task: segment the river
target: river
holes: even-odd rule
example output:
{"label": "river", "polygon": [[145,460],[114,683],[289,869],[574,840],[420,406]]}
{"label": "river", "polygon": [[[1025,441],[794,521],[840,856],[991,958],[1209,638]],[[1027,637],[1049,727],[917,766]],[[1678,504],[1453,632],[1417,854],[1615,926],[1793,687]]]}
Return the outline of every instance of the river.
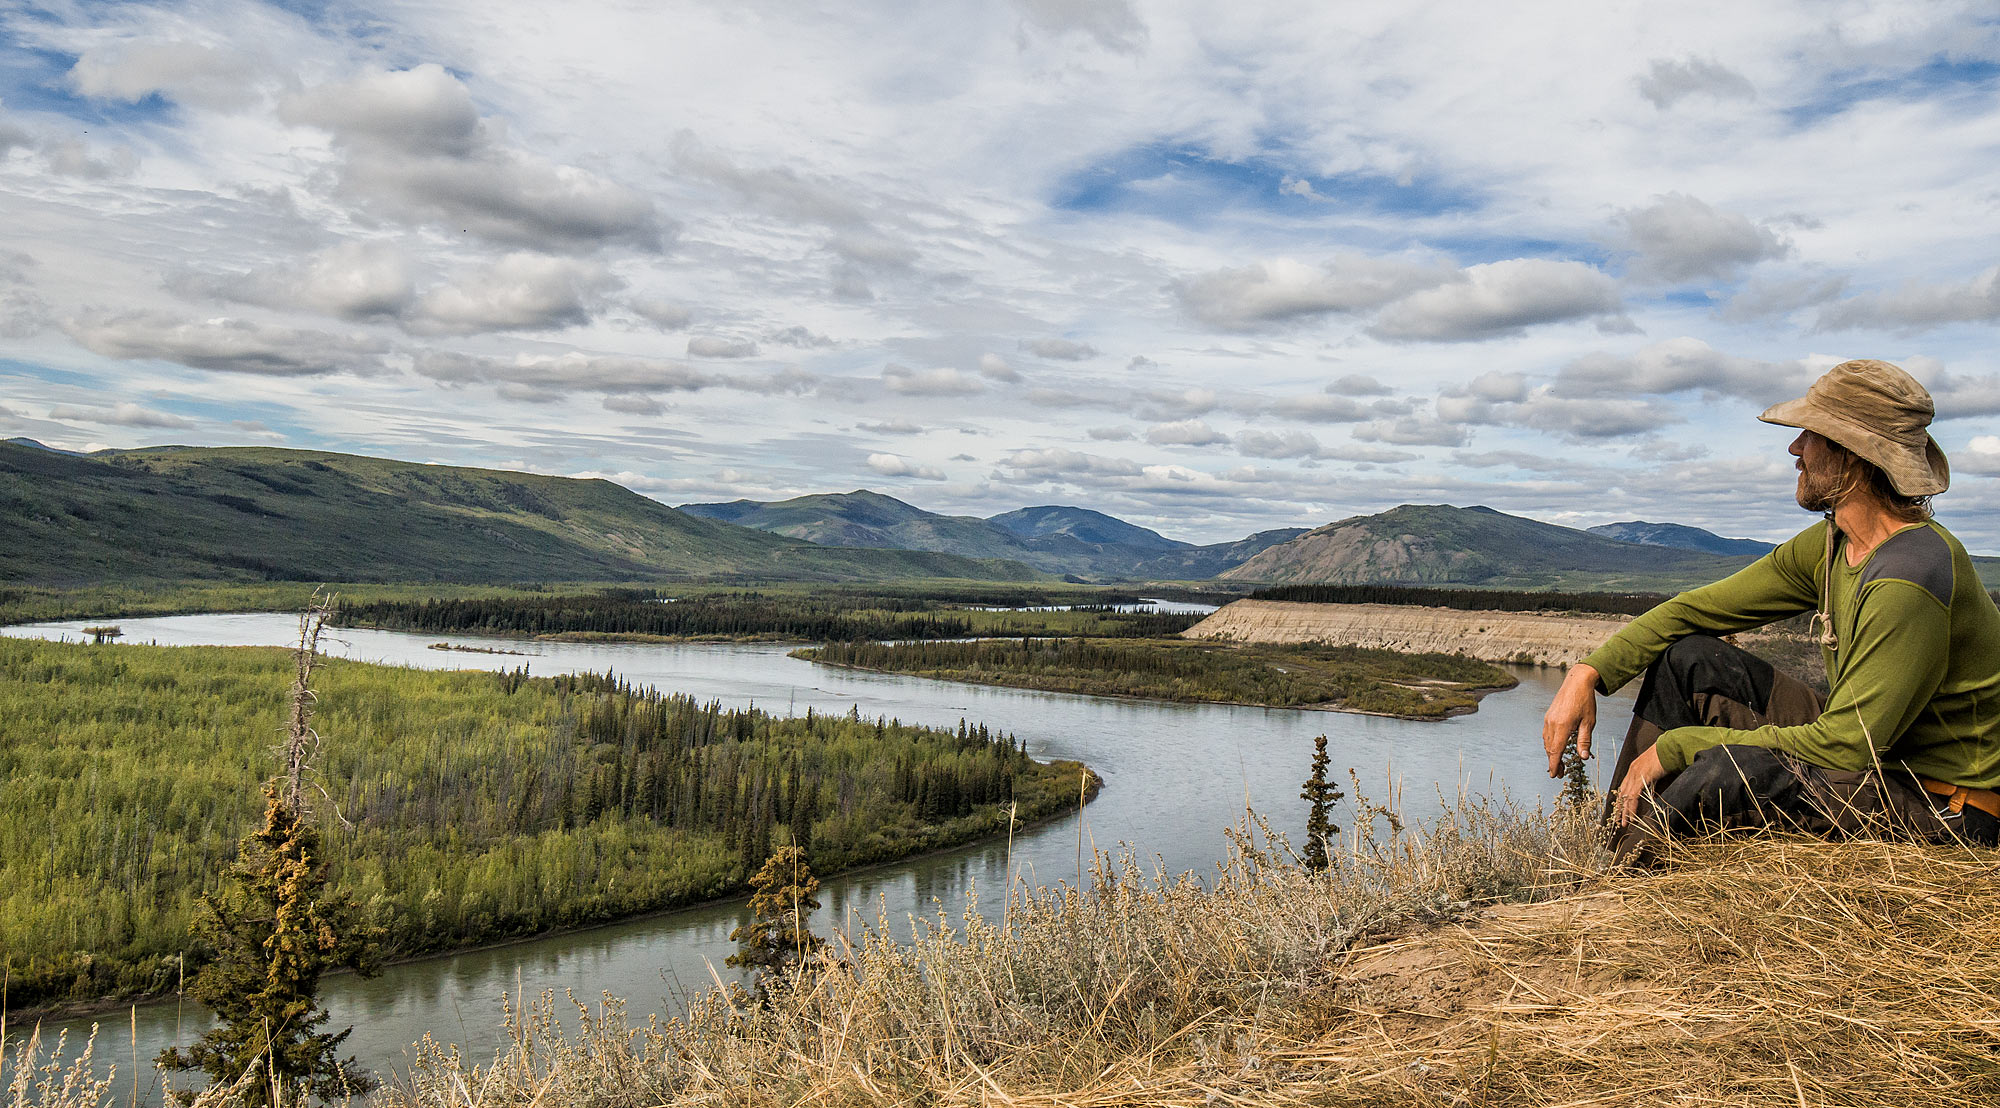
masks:
{"label": "river", "polygon": [[[860,713],[955,728],[961,718],[1015,733],[1035,757],[1079,759],[1103,776],[1104,791],[1082,811],[1017,835],[1010,859],[1016,879],[1039,885],[1076,880],[1095,850],[1130,849],[1168,873],[1210,872],[1226,851],[1223,829],[1241,820],[1247,804],[1296,837],[1304,825],[1299,786],[1308,774],[1314,736],[1327,734],[1336,772],[1353,767],[1371,800],[1396,799],[1405,814],[1421,818],[1461,792],[1512,797],[1529,804],[1555,795],[1538,742],[1540,718],[1561,676],[1550,669],[1515,668],[1519,687],[1487,696],[1476,713],[1434,723],[1313,711],[1100,698],[978,686],[820,667],[787,657],[790,646],[767,644],[576,644],[444,635],[445,642],[522,652],[518,655],[431,650],[440,635],[333,629],[324,644],[328,653],[356,660],[439,669],[510,669],[526,664],[533,675],[612,670],[631,682],[780,713]],[[741,900],[658,914],[622,923],[391,966],[378,978],[330,977],[321,984],[333,1027],[354,1026],[345,1048],[385,1077],[408,1067],[409,1047],[427,1032],[484,1059],[501,1043],[503,993],[568,991],[589,1004],[606,992],[626,999],[633,1014],[675,1011],[678,996],[736,977],[722,962],[734,948],[727,936],[746,917]],[[960,912],[975,893],[984,911],[997,916],[1009,883],[1009,849],[1004,840],[957,849],[824,881],[817,930],[857,929],[881,915],[905,931],[910,913]],[[96,1061],[119,1066],[115,1105],[131,1103],[132,1058],[139,1058],[139,1104],[157,1103],[160,1079],[146,1061],[165,1046],[190,1042],[207,1024],[198,1005],[170,1000],[139,1006],[135,1044],[127,1009],[103,1016]],[[296,639],[297,619],[279,613],[120,619],[125,642],[170,645],[284,645]],[[79,639],[84,621],[0,628],[0,635]],[[1604,704],[1598,737],[1614,743],[1629,721],[1629,697]],[[44,1042],[66,1027],[73,1050],[93,1022],[85,1019],[43,1027]],[[8,1068],[27,1029],[9,1025]],[[1346,824],[1351,799],[1334,816]]]}

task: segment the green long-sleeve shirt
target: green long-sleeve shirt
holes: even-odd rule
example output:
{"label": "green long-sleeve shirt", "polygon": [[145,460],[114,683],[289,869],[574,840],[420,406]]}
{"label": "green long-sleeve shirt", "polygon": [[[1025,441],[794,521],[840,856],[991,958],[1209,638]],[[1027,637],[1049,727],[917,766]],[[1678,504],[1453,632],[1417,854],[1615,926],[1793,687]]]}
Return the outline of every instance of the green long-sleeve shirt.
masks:
{"label": "green long-sleeve shirt", "polygon": [[[1814,765],[1837,770],[1863,770],[1879,759],[1885,764],[1900,763],[1919,776],[1977,788],[2000,788],[2000,613],[1978,579],[1963,545],[1934,521],[1897,530],[1857,566],[1847,566],[1844,545],[1835,552],[1828,600],[1838,644],[1822,650],[1831,689],[1822,717],[1809,725],[1743,730],[1705,726],[1670,729],[1657,742],[1662,765],[1669,771],[1684,769],[1702,749],[1725,744],[1755,745],[1786,751]],[[1829,524],[1821,521],[1725,580],[1681,594],[1636,618],[1584,661],[1598,671],[1604,692],[1615,691],[1639,674],[1672,643],[1692,633],[1728,634],[1818,608]]]}

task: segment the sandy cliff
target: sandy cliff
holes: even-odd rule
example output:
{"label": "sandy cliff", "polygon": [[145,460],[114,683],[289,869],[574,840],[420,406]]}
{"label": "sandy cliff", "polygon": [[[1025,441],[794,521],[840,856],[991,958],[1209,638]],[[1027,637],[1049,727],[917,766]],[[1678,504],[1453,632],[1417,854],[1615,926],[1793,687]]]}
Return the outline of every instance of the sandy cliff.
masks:
{"label": "sandy cliff", "polygon": [[1412,652],[1460,653],[1483,660],[1565,666],[1581,660],[1624,624],[1625,618],[1610,615],[1483,612],[1416,606],[1361,604],[1320,604],[1243,600],[1225,606],[1183,634],[1188,637],[1247,642],[1298,643],[1319,642]]}

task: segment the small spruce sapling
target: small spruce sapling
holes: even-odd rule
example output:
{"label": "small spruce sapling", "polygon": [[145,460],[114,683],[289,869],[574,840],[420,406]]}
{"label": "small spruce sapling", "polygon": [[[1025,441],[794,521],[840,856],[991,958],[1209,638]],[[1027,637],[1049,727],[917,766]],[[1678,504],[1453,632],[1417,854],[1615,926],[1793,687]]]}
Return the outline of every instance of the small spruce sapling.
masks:
{"label": "small spruce sapling", "polygon": [[1301,797],[1309,803],[1303,861],[1308,870],[1317,872],[1326,870],[1330,863],[1327,843],[1341,828],[1331,820],[1331,809],[1344,795],[1337,785],[1330,781],[1327,774],[1330,761],[1327,751],[1327,736],[1321,735],[1314,739],[1315,752],[1311,765],[1311,773],[1302,790]]}
{"label": "small spruce sapling", "polygon": [[729,939],[738,943],[739,951],[726,959],[726,965],[759,971],[758,989],[767,994],[770,978],[781,974],[789,964],[800,962],[825,942],[808,928],[807,918],[821,906],[814,895],[821,886],[803,852],[796,844],[778,848],[749,881],[754,891],[749,903],[753,921],[732,931]]}

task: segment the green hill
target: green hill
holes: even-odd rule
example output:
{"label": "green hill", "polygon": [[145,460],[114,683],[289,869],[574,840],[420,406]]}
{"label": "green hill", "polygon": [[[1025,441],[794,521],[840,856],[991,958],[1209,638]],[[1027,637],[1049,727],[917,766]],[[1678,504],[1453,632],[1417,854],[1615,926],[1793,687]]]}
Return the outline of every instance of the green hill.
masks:
{"label": "green hill", "polygon": [[0,442],[0,528],[9,538],[0,548],[0,582],[66,588],[115,582],[187,580],[269,580],[497,582],[730,578],[868,581],[913,577],[1029,580],[1038,575],[1024,565],[913,551],[836,549],[689,515],[609,482],[413,463],[321,452],[265,448],[155,448],[77,456]]}
{"label": "green hill", "polygon": [[1486,507],[1461,508],[1447,505],[1403,505],[1387,512],[1333,522],[1267,550],[1221,575],[1222,579],[1277,584],[1334,583],[1460,584],[1520,588],[1669,591],[1720,578],[1753,559],[1618,541],[1569,528],[1504,514]]}

